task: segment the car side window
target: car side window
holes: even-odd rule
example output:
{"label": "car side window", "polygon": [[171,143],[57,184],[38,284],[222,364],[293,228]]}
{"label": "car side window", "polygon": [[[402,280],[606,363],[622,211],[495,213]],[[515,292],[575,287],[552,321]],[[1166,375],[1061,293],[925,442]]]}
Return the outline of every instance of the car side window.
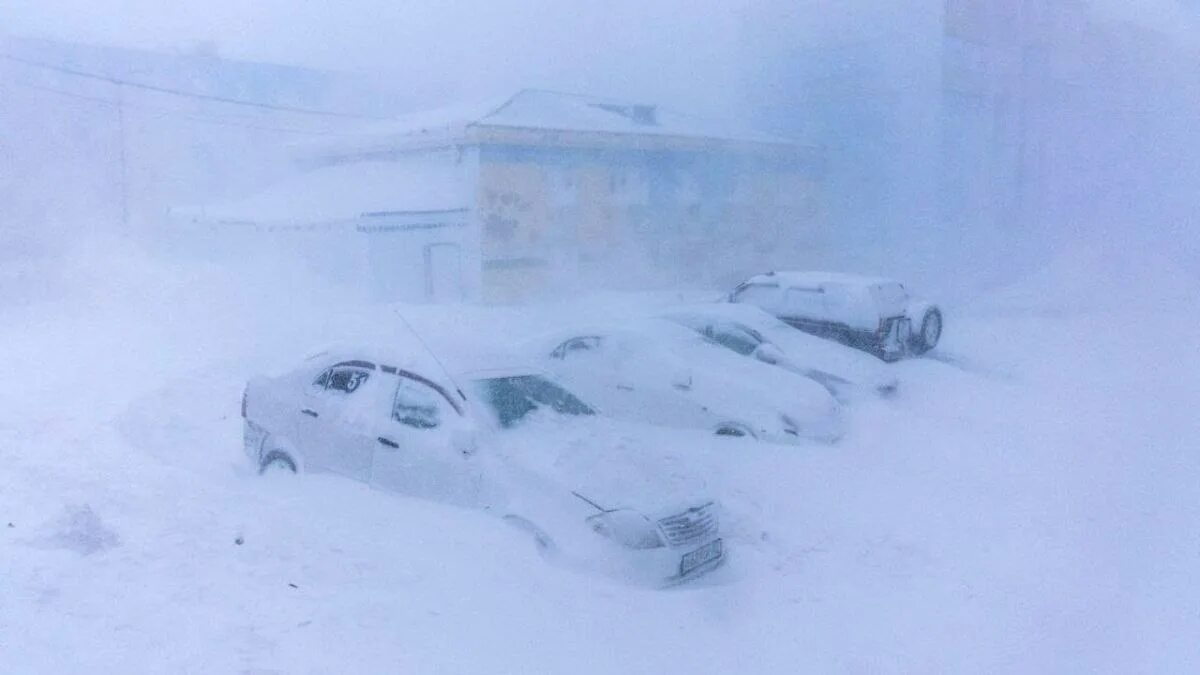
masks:
{"label": "car side window", "polygon": [[438,393],[426,385],[407,377],[400,377],[393,403],[392,418],[398,422],[417,429],[432,429],[441,425],[441,412]]}
{"label": "car side window", "polygon": [[311,385],[318,390],[323,390],[327,387],[332,369],[327,369],[320,374]]}
{"label": "car side window", "polygon": [[574,353],[579,352],[593,351],[600,348],[603,341],[601,337],[597,336],[581,336],[566,340],[557,347],[551,353],[551,357],[557,359],[561,360]]}
{"label": "car side window", "polygon": [[332,368],[321,376],[326,379],[325,391],[343,394],[351,394],[358,390],[368,379],[370,374],[367,370],[356,367],[341,366]]}
{"label": "car side window", "polygon": [[785,292],[784,297],[785,313],[794,316],[822,316],[825,311],[825,294],[824,289],[817,287],[797,287],[789,287]]}
{"label": "car side window", "polygon": [[725,347],[742,355],[751,355],[763,340],[757,339],[750,333],[735,326],[727,325],[709,326],[709,329],[712,341],[721,346]]}

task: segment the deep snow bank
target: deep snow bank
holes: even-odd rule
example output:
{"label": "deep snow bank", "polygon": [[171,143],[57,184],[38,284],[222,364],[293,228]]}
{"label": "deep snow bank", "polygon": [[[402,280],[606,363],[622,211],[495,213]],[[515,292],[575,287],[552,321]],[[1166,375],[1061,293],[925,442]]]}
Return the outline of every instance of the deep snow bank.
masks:
{"label": "deep snow bank", "polygon": [[[7,386],[0,409],[0,618],[5,668],[17,672],[597,672],[1191,672],[1197,668],[1200,592],[1193,573],[1200,549],[1197,452],[1200,358],[1191,346],[1200,336],[1194,312],[1142,307],[1141,315],[1172,341],[1147,341],[1144,332],[1116,329],[1128,308],[1108,305],[1084,312],[1041,312],[1047,295],[1070,310],[1079,295],[1029,294],[954,320],[938,358],[902,363],[904,395],[854,410],[848,437],[836,447],[787,448],[736,442],[677,448],[727,502],[735,555],[723,578],[665,593],[631,588],[546,565],[527,540],[482,514],[372,492],[336,478],[309,476],[282,482],[262,481],[240,462],[237,396],[246,375],[301,356],[314,344],[355,332],[372,309],[326,288],[307,289],[279,269],[170,263],[115,247],[73,266],[63,292],[51,301],[10,309],[0,332]],[[411,319],[486,328],[499,310],[414,308]],[[46,541],[104,544],[96,547],[46,546]],[[1064,284],[1047,279],[1034,288],[1055,290]]]}

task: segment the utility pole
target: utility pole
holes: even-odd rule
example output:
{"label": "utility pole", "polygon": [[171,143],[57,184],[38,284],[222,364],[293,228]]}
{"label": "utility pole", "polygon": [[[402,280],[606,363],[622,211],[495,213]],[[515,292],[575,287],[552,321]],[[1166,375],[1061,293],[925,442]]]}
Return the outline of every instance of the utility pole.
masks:
{"label": "utility pole", "polygon": [[121,218],[123,234],[128,234],[129,224],[128,177],[126,149],[126,133],[123,85],[115,82],[116,92],[116,104],[118,121],[119,143],[119,173],[121,212]]}

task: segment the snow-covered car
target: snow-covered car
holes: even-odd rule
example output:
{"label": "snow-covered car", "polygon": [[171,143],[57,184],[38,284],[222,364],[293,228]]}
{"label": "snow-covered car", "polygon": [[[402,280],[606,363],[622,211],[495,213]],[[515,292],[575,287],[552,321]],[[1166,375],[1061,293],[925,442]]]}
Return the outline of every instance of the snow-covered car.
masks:
{"label": "snow-covered car", "polygon": [[902,284],[892,279],[823,272],[780,271],[754,276],[736,287],[728,296],[729,302],[755,305],[798,329],[821,337],[830,338],[875,354],[886,361],[895,361],[907,354],[923,354],[936,346],[943,332],[944,320],[941,309],[933,303],[912,297]]}
{"label": "snow-covered car", "polygon": [[706,303],[675,307],[664,313],[663,317],[692,329],[710,342],[736,353],[810,378],[822,384],[842,403],[873,396],[893,397],[899,389],[899,381],[891,370],[876,358],[859,350],[797,331],[774,316],[753,305],[734,303]]}
{"label": "snow-covered car", "polygon": [[620,461],[630,451],[623,433],[624,450],[606,447],[610,422],[589,426],[592,408],[553,381],[529,368],[477,371],[455,378],[440,372],[416,370],[411,362],[387,349],[345,348],[323,352],[280,377],[256,377],[248,383],[243,399],[244,451],[260,472],[330,472],[360,481],[379,489],[459,505],[484,508],[531,535],[545,556],[627,580],[657,584],[674,583],[695,578],[720,565],[726,555],[714,500],[695,496],[697,489],[680,476],[653,471],[654,444],[637,448],[637,463]]}
{"label": "snow-covered car", "polygon": [[834,442],[843,435],[840,406],[827,389],[815,381],[757,361],[749,360],[709,343],[692,330],[658,317],[626,319],[617,324],[585,327],[560,331],[533,341],[530,347],[552,375],[594,402],[601,414],[648,424],[704,430],[723,436],[747,437],[777,443]]}

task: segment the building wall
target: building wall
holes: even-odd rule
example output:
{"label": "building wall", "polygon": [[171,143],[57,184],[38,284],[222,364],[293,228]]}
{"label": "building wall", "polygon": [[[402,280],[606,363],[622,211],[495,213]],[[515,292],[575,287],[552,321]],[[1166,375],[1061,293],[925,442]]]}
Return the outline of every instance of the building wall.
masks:
{"label": "building wall", "polygon": [[484,297],[502,302],[537,295],[559,295],[584,287],[631,288],[681,284],[722,285],[760,269],[809,264],[818,259],[825,237],[818,169],[792,158],[748,156],[714,150],[696,151],[560,149],[519,146],[483,146],[477,194],[482,243]]}

